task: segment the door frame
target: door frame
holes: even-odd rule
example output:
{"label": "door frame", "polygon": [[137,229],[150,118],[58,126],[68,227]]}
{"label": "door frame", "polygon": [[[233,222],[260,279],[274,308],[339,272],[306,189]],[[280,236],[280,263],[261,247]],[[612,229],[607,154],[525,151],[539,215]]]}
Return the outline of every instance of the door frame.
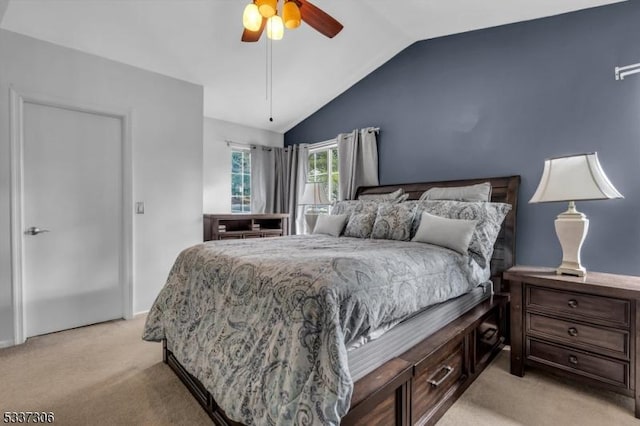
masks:
{"label": "door frame", "polygon": [[122,318],[133,319],[133,287],[134,283],[133,264],[133,188],[132,127],[133,111],[79,103],[75,101],[30,93],[10,87],[10,163],[11,173],[10,194],[11,210],[10,217],[11,239],[11,266],[12,300],[14,327],[14,345],[25,343],[25,314],[23,290],[24,262],[23,234],[24,224],[24,159],[23,155],[24,139],[24,104],[26,103],[115,118],[121,121],[122,137],[122,156],[121,160],[122,180],[121,192],[122,196],[122,220],[119,274],[123,297],[123,307]]}

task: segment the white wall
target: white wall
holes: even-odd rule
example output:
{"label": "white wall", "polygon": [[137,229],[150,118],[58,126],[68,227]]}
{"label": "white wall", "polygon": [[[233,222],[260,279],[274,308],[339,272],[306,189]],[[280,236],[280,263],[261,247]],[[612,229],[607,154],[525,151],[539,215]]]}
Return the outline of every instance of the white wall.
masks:
{"label": "white wall", "polygon": [[8,7],[9,0],[0,0],[0,24]]}
{"label": "white wall", "polygon": [[202,240],[202,174],[203,88],[199,86],[3,30],[0,30],[0,342],[13,341],[13,322],[11,290],[10,251],[10,195],[9,86],[13,86],[17,91],[61,100],[111,109],[132,111],[133,181],[134,200],[146,202],[145,215],[134,215],[134,312],[148,310],[165,281],[168,273],[179,251]]}
{"label": "white wall", "polygon": [[231,213],[231,150],[224,141],[231,141],[243,144],[257,144],[261,145],[283,147],[284,141],[283,134],[261,129],[254,128],[216,119],[204,117],[203,142],[203,176],[204,182],[203,195],[204,213]]}

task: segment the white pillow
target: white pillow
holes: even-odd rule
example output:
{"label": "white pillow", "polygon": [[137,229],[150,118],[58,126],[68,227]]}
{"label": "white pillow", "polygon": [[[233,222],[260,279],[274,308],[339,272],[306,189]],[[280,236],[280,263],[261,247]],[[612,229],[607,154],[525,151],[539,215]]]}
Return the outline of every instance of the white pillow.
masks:
{"label": "white pillow", "polygon": [[326,234],[337,237],[341,234],[350,215],[319,215],[314,229],[312,234]]}
{"label": "white pillow", "polygon": [[390,193],[378,194],[366,194],[358,196],[358,200],[370,200],[383,202],[386,201],[393,201],[398,199],[403,196],[404,192],[403,188],[399,188],[399,189],[395,191]]}
{"label": "white pillow", "polygon": [[462,254],[468,254],[468,248],[476,226],[477,220],[451,219],[433,215],[423,211],[421,217],[421,221],[418,229],[414,237],[411,241],[418,242],[428,243],[452,249]]}
{"label": "white pillow", "polygon": [[474,185],[453,187],[434,187],[424,192],[418,200],[447,200],[470,201],[491,201],[491,196],[492,188],[490,182],[485,182],[483,183]]}

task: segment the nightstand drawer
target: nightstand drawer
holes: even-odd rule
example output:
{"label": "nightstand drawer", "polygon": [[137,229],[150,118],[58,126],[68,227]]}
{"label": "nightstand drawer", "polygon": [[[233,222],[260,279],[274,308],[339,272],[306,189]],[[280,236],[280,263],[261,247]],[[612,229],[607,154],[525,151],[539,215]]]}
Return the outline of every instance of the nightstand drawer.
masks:
{"label": "nightstand drawer", "polygon": [[531,313],[527,313],[526,318],[526,329],[528,334],[534,334],[543,337],[558,340],[562,343],[576,346],[586,350],[590,350],[605,355],[619,357],[629,359],[629,337],[628,332],[621,330],[607,329]]}
{"label": "nightstand drawer", "polygon": [[570,349],[562,346],[546,343],[532,339],[527,339],[526,350],[526,355],[527,359],[551,366],[566,371],[616,386],[628,388],[629,378],[629,364],[625,362],[605,358]]}
{"label": "nightstand drawer", "polygon": [[560,291],[531,286],[527,286],[526,299],[526,303],[527,309],[532,309],[559,314],[565,314],[574,317],[581,317],[587,319],[598,320],[604,323],[628,327],[630,322],[630,301],[606,297],[592,295],[588,295],[566,291]]}

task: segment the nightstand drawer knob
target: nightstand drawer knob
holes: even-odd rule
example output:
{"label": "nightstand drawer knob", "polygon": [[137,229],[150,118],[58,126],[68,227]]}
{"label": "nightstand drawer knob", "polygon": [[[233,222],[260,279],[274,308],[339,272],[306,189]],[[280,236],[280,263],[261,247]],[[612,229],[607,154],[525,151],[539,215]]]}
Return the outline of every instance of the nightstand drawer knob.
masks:
{"label": "nightstand drawer knob", "polygon": [[573,299],[570,299],[568,302],[568,306],[572,308],[576,308],[578,307],[578,303],[577,300]]}
{"label": "nightstand drawer knob", "polygon": [[570,355],[568,359],[569,363],[575,366],[578,365],[578,358],[576,356],[572,355]]}
{"label": "nightstand drawer knob", "polygon": [[574,327],[570,327],[568,330],[568,334],[573,337],[576,337],[578,334],[578,330]]}

